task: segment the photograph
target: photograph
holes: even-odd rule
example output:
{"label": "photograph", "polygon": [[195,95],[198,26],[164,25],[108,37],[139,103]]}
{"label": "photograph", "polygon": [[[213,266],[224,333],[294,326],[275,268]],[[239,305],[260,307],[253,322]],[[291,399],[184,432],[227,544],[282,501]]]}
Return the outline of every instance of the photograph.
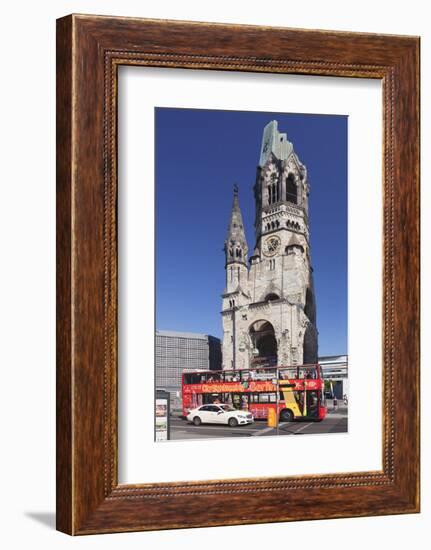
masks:
{"label": "photograph", "polygon": [[168,393],[169,440],[344,433],[348,432],[348,289],[347,285],[348,223],[348,115],[342,115],[216,110],[155,107],[155,256],[156,274],[155,391]]}
{"label": "photograph", "polygon": [[2,451],[1,546],[6,550],[170,550],[261,550],[279,544],[304,550],[327,544],[363,550],[365,546],[404,550],[429,539],[431,520],[431,423],[425,395],[431,379],[431,265],[431,168],[425,153],[431,149],[431,29],[428,3],[417,0],[271,2],[231,1],[58,0],[54,2],[6,2],[2,5],[3,83],[0,89],[2,144],[1,279]]}

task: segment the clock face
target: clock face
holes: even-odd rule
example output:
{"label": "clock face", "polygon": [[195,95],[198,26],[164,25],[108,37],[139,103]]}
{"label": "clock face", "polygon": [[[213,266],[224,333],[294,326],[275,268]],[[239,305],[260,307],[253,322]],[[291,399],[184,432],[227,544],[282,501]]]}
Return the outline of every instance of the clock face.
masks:
{"label": "clock face", "polygon": [[263,251],[266,256],[272,256],[276,254],[280,248],[281,242],[280,238],[277,236],[270,236],[264,241],[263,246]]}

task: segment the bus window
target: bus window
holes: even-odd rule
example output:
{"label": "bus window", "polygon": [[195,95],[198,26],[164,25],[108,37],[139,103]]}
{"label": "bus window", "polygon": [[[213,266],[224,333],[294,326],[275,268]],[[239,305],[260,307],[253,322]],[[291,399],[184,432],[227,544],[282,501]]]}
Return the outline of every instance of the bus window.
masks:
{"label": "bus window", "polygon": [[203,404],[203,397],[205,397],[201,394],[193,394],[192,397],[192,407],[190,408],[196,408],[201,405]]}
{"label": "bus window", "polygon": [[241,396],[238,394],[233,394],[232,398],[233,406],[236,409],[241,409]]}
{"label": "bus window", "polygon": [[275,403],[276,401],[276,394],[274,393],[263,393],[259,394],[259,402],[262,403]]}
{"label": "bus window", "polygon": [[281,380],[282,379],[286,379],[287,380],[292,379],[296,379],[297,377],[297,369],[295,368],[288,368],[284,369],[280,369],[279,371]]}
{"label": "bus window", "polygon": [[255,379],[258,381],[265,381],[270,380],[276,377],[276,370],[274,369],[260,369],[256,371]]}
{"label": "bus window", "polygon": [[234,373],[231,371],[227,371],[223,373],[224,381],[227,382],[232,382],[234,378]]}
{"label": "bus window", "polygon": [[266,380],[269,380],[274,379],[277,377],[277,373],[276,369],[266,369],[265,374],[266,372]]}
{"label": "bus window", "polygon": [[305,371],[305,378],[310,379],[316,379],[317,377],[316,367],[312,367],[311,368],[307,368]]}
{"label": "bus window", "polygon": [[192,376],[192,374],[190,373],[184,373],[183,380],[184,384],[189,384],[193,382],[191,382]]}
{"label": "bus window", "polygon": [[240,377],[241,381],[249,381],[251,379],[250,374],[251,373],[247,370],[241,370],[240,373]]}

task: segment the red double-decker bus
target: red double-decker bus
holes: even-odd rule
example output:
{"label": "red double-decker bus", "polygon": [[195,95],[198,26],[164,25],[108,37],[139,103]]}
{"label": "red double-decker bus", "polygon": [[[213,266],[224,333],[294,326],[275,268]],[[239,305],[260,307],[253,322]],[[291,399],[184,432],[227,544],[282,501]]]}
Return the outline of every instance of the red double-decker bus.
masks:
{"label": "red double-decker bus", "polygon": [[327,410],[324,392],[324,384],[321,368],[319,364],[284,367],[258,367],[249,369],[214,371],[184,371],[182,378],[182,405],[184,418],[193,409],[204,404],[219,403],[229,404],[240,410],[246,410],[254,415],[255,419],[268,419],[269,410],[274,409],[280,421],[305,420],[313,420],[320,421],[325,418]]}

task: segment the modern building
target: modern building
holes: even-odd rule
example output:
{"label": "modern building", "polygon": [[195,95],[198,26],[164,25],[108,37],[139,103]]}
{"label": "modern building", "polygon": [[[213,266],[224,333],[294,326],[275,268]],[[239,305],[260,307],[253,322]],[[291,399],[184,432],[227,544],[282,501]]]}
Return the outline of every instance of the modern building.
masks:
{"label": "modern building", "polygon": [[180,408],[181,396],[181,380],[183,371],[199,369],[208,370],[221,370],[221,343],[218,338],[204,334],[169,331],[156,331],[155,346],[156,365],[155,370],[155,384],[157,390],[165,390],[169,392],[171,397],[171,411]]}
{"label": "modern building", "polygon": [[349,398],[348,364],[348,355],[338,355],[336,356],[327,356],[319,357],[319,362],[322,368],[324,381],[328,381],[326,385],[331,393],[337,397],[337,399],[342,399],[345,394]]}
{"label": "modern building", "polygon": [[234,187],[233,205],[224,247],[225,253],[226,285],[223,297],[222,313],[223,325],[223,369],[242,369],[259,363],[293,365],[317,362],[318,346],[315,300],[309,233],[308,205],[309,187],[306,167],[302,164],[286,134],[278,132],[278,123],[274,119],[264,128],[260,156],[254,188],[255,206],[255,245],[249,258],[249,248],[246,240],[243,220],[239,204],[238,187]]}

